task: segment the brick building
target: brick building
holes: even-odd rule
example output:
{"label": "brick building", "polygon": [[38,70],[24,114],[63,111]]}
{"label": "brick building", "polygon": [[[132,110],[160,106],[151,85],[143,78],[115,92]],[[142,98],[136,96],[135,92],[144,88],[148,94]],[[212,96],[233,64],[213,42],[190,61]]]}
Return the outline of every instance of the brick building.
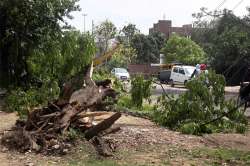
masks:
{"label": "brick building", "polygon": [[184,25],[181,27],[172,27],[172,21],[170,20],[159,20],[158,23],[155,23],[152,28],[149,29],[149,33],[158,32],[159,32],[163,33],[166,37],[168,39],[171,35],[171,34],[175,33],[181,36],[187,37],[191,37],[192,30],[193,28],[192,29],[192,24],[188,24]]}

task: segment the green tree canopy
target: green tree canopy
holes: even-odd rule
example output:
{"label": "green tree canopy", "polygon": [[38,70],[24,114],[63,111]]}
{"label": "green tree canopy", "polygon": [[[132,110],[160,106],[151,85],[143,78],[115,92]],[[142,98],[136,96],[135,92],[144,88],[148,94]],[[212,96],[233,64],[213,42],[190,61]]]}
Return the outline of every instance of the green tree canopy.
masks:
{"label": "green tree canopy", "polygon": [[136,50],[136,53],[137,55],[135,59],[135,63],[159,63],[160,51],[162,48],[164,44],[165,40],[164,36],[160,33],[156,32],[155,33],[147,35],[141,34],[136,34],[133,38],[131,42],[131,46]]}
{"label": "green tree canopy", "polygon": [[[209,62],[211,65],[217,72],[222,74],[226,77],[227,83],[232,84],[237,84],[245,78],[244,74],[250,64],[250,21],[250,17],[249,15],[242,18],[235,16],[231,11],[223,10],[221,17],[219,17],[212,22],[209,23],[209,26],[203,27],[198,27],[196,32],[194,32],[192,38],[196,41],[203,47],[207,54]],[[204,23],[199,24],[204,25]]]}
{"label": "green tree canopy", "polygon": [[131,43],[131,41],[135,35],[140,33],[141,32],[137,29],[135,24],[133,24],[129,23],[129,24],[124,26],[120,32],[119,37],[118,35],[118,40],[126,45],[130,45]]}
{"label": "green tree canopy", "polygon": [[166,43],[162,50],[165,56],[165,60],[169,63],[176,61],[186,64],[192,64],[192,65],[206,61],[205,60],[205,54],[203,50],[200,46],[190,39],[189,38],[181,37],[177,35],[173,34],[170,38]]}
{"label": "green tree canopy", "polygon": [[46,42],[57,39],[61,35],[62,31],[67,24],[64,18],[72,18],[70,12],[79,10],[79,6],[75,5],[78,0],[32,0],[0,0],[0,21],[1,25],[0,34],[0,82],[3,83],[5,79],[7,85],[12,84],[20,84],[23,80],[23,75],[29,75],[27,60],[31,55],[34,49],[38,48]]}
{"label": "green tree canopy", "polygon": [[111,58],[107,64],[108,69],[111,70],[116,67],[120,67],[127,68],[129,63],[133,62],[134,59],[136,54],[134,49],[133,48],[128,46],[124,46],[123,44],[120,44],[118,49],[117,50],[112,56]]}
{"label": "green tree canopy", "polygon": [[82,71],[85,66],[91,63],[93,56],[95,53],[95,45],[93,37],[87,33],[83,34],[78,31],[69,30],[71,31],[65,31],[61,37],[56,40],[45,43],[42,48],[36,49],[33,51],[32,56],[29,57],[28,62],[29,71],[30,71],[32,75],[41,80],[50,80],[54,79],[54,80],[58,81],[60,86],[64,83],[64,81],[68,79],[78,73]]}

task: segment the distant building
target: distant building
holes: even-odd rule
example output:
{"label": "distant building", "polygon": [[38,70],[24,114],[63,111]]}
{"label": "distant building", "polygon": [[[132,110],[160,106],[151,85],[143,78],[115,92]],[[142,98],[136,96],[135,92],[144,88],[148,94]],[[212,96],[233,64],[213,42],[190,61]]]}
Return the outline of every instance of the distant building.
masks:
{"label": "distant building", "polygon": [[184,25],[181,27],[172,27],[172,21],[170,20],[159,20],[158,23],[155,23],[152,28],[149,29],[149,34],[153,33],[154,32],[159,32],[163,33],[166,37],[168,39],[171,35],[172,34],[176,33],[177,34],[184,37],[190,38],[191,36],[192,31],[193,27],[192,29],[192,24],[188,24]]}

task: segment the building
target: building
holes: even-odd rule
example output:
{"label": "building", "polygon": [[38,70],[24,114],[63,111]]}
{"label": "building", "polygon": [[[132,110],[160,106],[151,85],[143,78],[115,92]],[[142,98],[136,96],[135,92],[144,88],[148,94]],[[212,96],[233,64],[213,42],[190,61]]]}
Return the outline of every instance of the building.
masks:
{"label": "building", "polygon": [[159,20],[157,24],[156,22],[153,26],[153,28],[150,28],[149,31],[150,34],[154,32],[159,32],[163,33],[166,37],[167,39],[172,35],[170,34],[174,34],[174,33],[179,35],[182,36],[190,38],[191,36],[192,31],[193,27],[192,29],[192,24],[188,24],[184,25],[181,27],[172,27],[172,21],[170,20]]}

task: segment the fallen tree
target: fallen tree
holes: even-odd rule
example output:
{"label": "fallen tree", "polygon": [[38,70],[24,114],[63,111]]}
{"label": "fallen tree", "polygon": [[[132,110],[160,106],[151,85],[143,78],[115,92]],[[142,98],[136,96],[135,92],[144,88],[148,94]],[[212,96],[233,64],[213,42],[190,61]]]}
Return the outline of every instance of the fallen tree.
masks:
{"label": "fallen tree", "polygon": [[[69,140],[66,136],[70,129],[75,129],[86,135],[86,139],[90,141],[94,146],[98,146],[97,151],[100,155],[109,156],[107,148],[110,146],[105,145],[100,135],[112,131],[110,128],[115,121],[120,118],[121,114],[120,113],[116,113],[96,125],[93,124],[93,117],[105,114],[104,112],[95,112],[100,111],[111,104],[116,101],[117,92],[110,87],[111,81],[106,80],[97,84],[92,79],[93,64],[87,68],[82,73],[77,75],[64,84],[60,97],[55,101],[49,102],[46,107],[34,109],[33,111],[29,112],[27,120],[24,121],[20,120],[17,121],[15,126],[11,132],[6,134],[2,139],[2,143],[8,147],[16,149],[24,152],[28,150],[33,150],[39,152],[63,152]],[[112,130],[117,132],[117,129]],[[105,132],[108,128],[109,130]]]}

